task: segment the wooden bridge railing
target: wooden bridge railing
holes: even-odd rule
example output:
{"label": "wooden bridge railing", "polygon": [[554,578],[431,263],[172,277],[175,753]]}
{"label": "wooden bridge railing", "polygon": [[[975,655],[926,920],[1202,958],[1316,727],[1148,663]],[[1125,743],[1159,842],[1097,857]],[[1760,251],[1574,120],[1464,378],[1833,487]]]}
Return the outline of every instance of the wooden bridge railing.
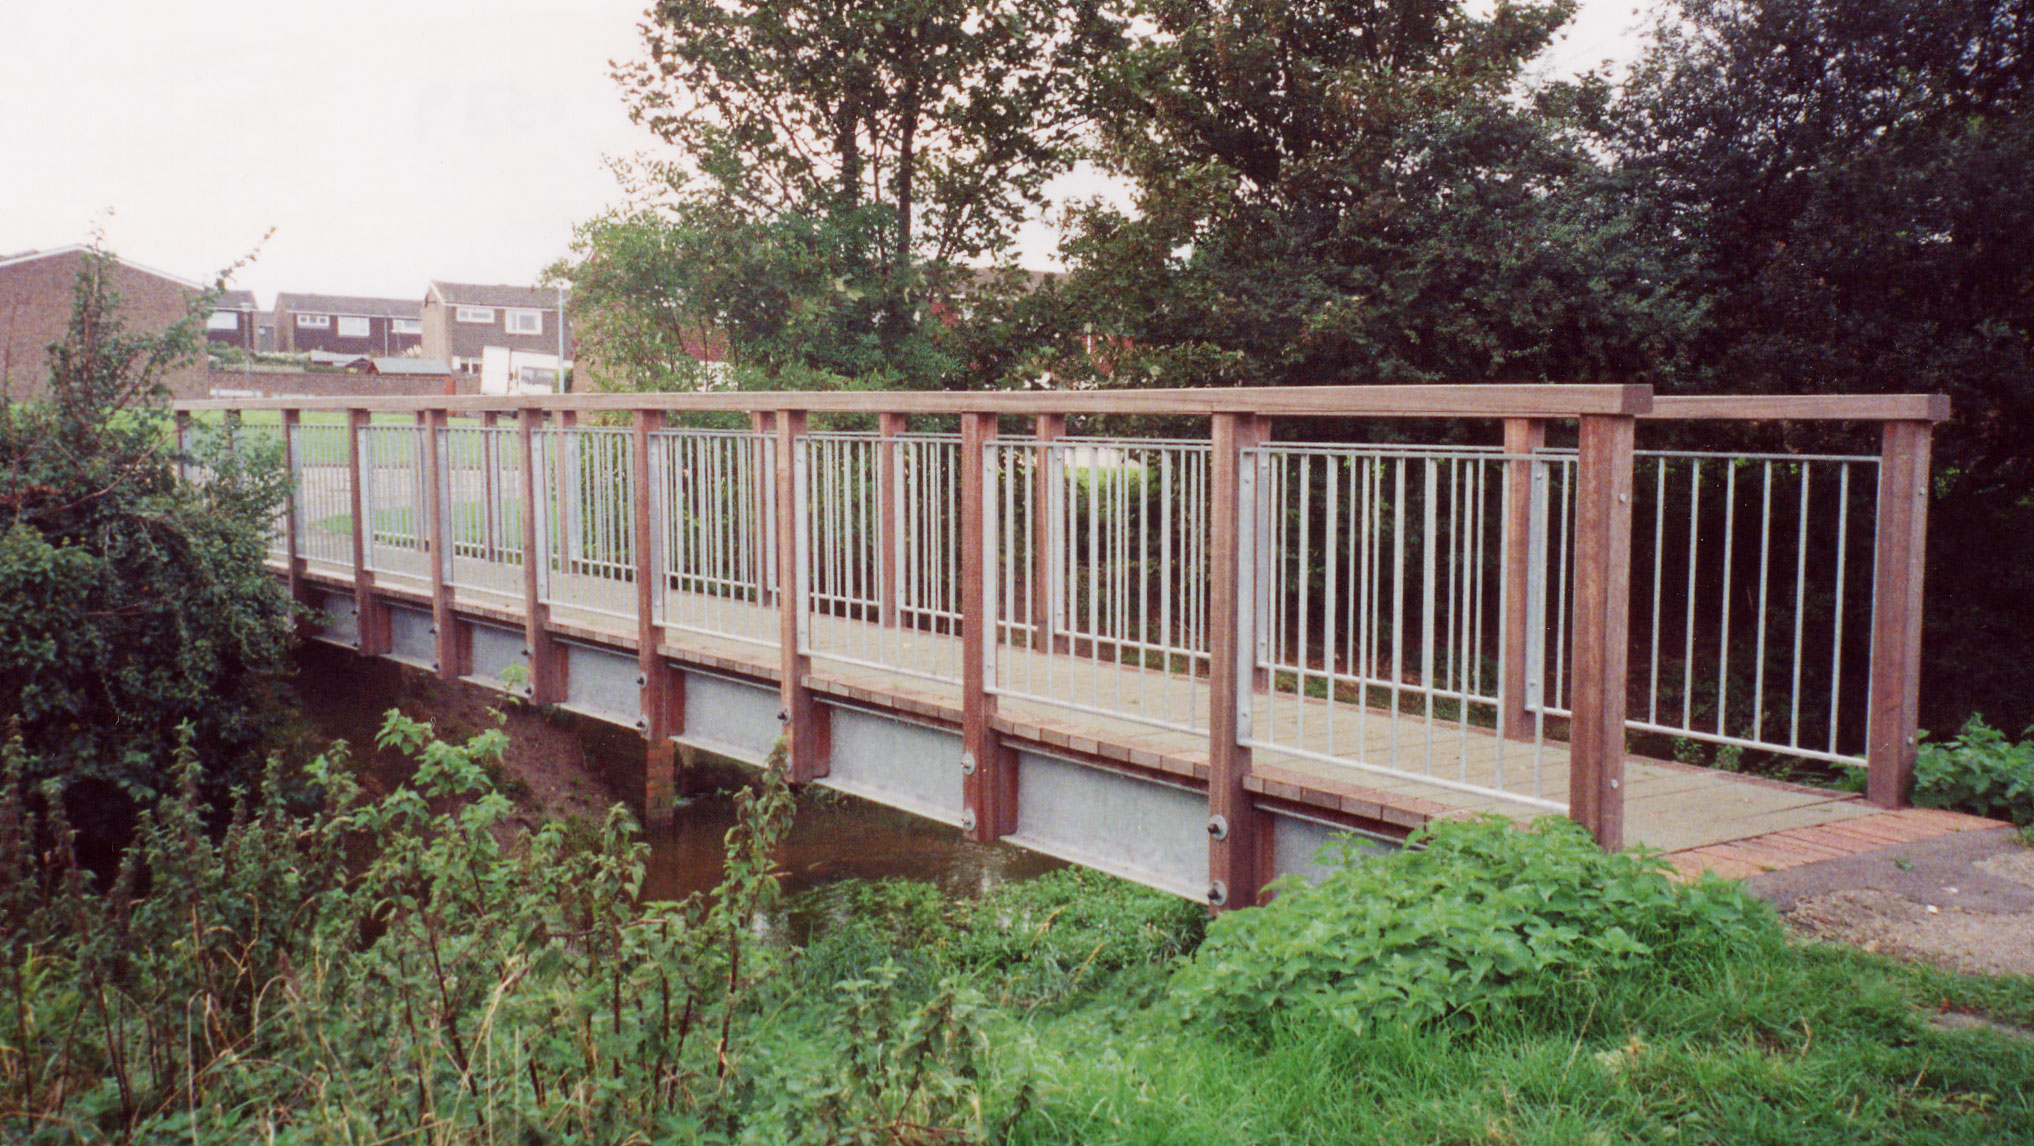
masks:
{"label": "wooden bridge railing", "polygon": [[[459,614],[471,594],[516,604],[530,657],[526,693],[541,703],[564,695],[555,611],[576,610],[622,621],[638,652],[642,729],[668,778],[670,741],[683,719],[683,680],[659,651],[674,630],[773,647],[794,779],[825,776],[830,756],[828,721],[811,685],[815,657],[921,679],[958,693],[968,831],[990,840],[1015,830],[1019,795],[997,725],[999,701],[1043,703],[1205,739],[1211,886],[1234,903],[1254,900],[1268,863],[1251,781],[1258,754],[1370,769],[1527,807],[1560,807],[1611,848],[1624,843],[1622,779],[1628,728],[1850,762],[1860,736],[1837,727],[1860,690],[1842,688],[1847,590],[1858,600],[1847,556],[1868,529],[1843,515],[1815,567],[1835,579],[1827,671],[1806,657],[1811,541],[1818,512],[1848,513],[1852,468],[1879,466],[1871,540],[1868,730],[1862,738],[1871,800],[1890,807],[1904,801],[1914,758],[1929,432],[1949,411],[1940,397],[1661,399],[1639,386],[1414,386],[1045,393],[803,393],[247,400],[178,403],[177,420],[277,410],[282,450],[299,483],[277,547],[294,592],[317,570],[352,586],[362,654],[386,653],[391,638],[377,597],[399,581],[430,594],[438,672],[457,677],[470,659]],[[1648,454],[1654,485],[1634,485],[1637,422],[1649,420],[1869,420],[1884,424],[1880,457],[1805,459],[1841,469],[1815,487],[1801,460]],[[1271,439],[1273,419],[1501,420],[1501,447],[1300,446]],[[1734,619],[1731,554],[1743,549],[1737,474],[1763,465],[1756,590],[1755,682],[1748,728],[1727,723]],[[1068,415],[1206,416],[1205,443],[1068,437]],[[1654,504],[1650,613],[1633,639],[1634,499]],[[1785,634],[1769,643],[1767,623],[1792,603],[1791,731],[1767,733],[1767,671],[1786,676]],[[1688,506],[1685,585],[1662,588],[1669,559],[1668,503]],[[704,410],[748,415],[747,431],[675,431],[668,416]],[[1545,788],[1550,721],[1567,723],[1565,793]],[[1774,522],[1798,532],[1792,591],[1769,558]],[[817,434],[813,415],[876,415],[874,435]],[[1112,703],[1096,692],[1105,670],[1141,681],[1142,699]],[[1720,593],[1698,552],[1723,514]],[[958,415],[958,436],[910,434],[907,418]],[[1827,704],[1803,725],[1803,693],[1827,677]],[[1451,728],[1459,769],[1437,762],[1435,727]],[[1548,450],[1547,428],[1574,423],[1574,450]],[[1676,663],[1664,603],[1686,608]],[[1032,418],[1033,436],[999,440],[1000,422]],[[1721,658],[1712,683],[1696,679],[1696,661],[1711,648]],[[1398,722],[1409,713],[1425,721],[1424,752]],[[1793,482],[1799,500],[1776,516],[1772,497]],[[1630,671],[1634,647],[1651,674]]]}

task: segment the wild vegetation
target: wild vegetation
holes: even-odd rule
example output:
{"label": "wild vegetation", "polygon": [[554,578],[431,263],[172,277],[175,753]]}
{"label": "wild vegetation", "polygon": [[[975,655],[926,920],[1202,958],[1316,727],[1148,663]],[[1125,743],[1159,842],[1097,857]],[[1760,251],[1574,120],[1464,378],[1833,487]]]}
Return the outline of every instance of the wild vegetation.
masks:
{"label": "wild vegetation", "polygon": [[[248,440],[231,450],[216,434],[197,434],[188,457],[177,457],[161,378],[201,346],[205,298],[167,331],[136,331],[123,319],[103,261],[92,259],[78,277],[68,333],[51,351],[50,394],[43,402],[0,402],[0,711],[13,716],[36,778],[61,775],[91,846],[113,838],[135,808],[176,787],[170,757],[181,724],[211,765],[212,795],[255,778],[267,738],[281,717],[276,684],[288,665],[294,609],[262,563],[267,532],[288,491],[276,450]],[[205,482],[181,481],[179,468]]]}
{"label": "wild vegetation", "polygon": [[750,1142],[1787,1141],[2005,1142],[2034,1134],[2034,1040],[1990,1029],[1940,1030],[1929,1017],[1944,1008],[2034,1025],[2034,982],[1971,980],[1785,941],[1771,912],[1728,883],[1675,884],[1644,857],[1600,855],[1572,825],[1445,824],[1419,850],[1344,864],[1319,888],[1288,887],[1270,907],[1207,921],[1200,906],[1071,870],[960,902],[910,883],[834,885],[785,910],[770,858],[793,806],[776,770],[743,795],[721,887],[683,902],[637,904],[645,848],[621,812],[578,840],[557,824],[517,838],[500,832],[509,804],[486,780],[500,732],[452,745],[392,713],[378,739],[415,761],[411,782],[369,799],[341,756],[318,760],[290,799],[275,779],[211,827],[189,738],[177,752],[179,791],[142,818],[115,880],[99,891],[78,862],[56,785],[31,786],[18,737],[5,750],[0,816],[0,1138],[29,1144],[110,1141]]}

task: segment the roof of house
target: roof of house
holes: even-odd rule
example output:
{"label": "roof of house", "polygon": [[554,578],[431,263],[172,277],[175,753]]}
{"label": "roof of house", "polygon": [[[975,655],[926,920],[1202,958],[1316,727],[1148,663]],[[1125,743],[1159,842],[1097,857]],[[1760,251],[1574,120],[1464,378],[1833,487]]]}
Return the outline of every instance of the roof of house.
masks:
{"label": "roof of house", "polygon": [[448,305],[460,305],[525,308],[557,308],[562,293],[555,288],[481,284],[469,284],[434,281],[430,285],[430,292]]}
{"label": "roof of house", "polygon": [[296,313],[326,314],[361,317],[380,317],[417,319],[421,317],[421,302],[414,299],[398,299],[324,295],[286,292],[277,294],[276,309]]}
{"label": "roof of house", "polygon": [[230,290],[222,292],[214,310],[254,311],[260,309],[252,292],[243,290]]}
{"label": "roof of house", "polygon": [[[0,258],[0,268],[66,255],[95,253],[95,248],[87,244],[72,244],[67,246],[45,250],[28,250]],[[123,258],[111,252],[96,252],[107,254],[129,268],[170,281],[193,290],[204,290],[203,286],[182,276],[163,271]]]}
{"label": "roof of house", "polygon": [[376,357],[371,360],[370,369],[373,373],[385,375],[446,375],[451,372],[445,362],[437,359],[400,357]]}
{"label": "roof of house", "polygon": [[371,356],[361,353],[350,353],[314,350],[307,352],[307,359],[313,365],[338,367],[350,369],[363,367],[373,360]]}

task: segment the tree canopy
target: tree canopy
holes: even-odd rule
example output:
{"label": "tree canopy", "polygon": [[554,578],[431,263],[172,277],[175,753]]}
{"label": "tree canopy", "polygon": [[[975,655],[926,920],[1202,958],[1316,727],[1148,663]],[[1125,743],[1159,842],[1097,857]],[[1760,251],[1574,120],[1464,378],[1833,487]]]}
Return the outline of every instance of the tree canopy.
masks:
{"label": "tree canopy", "polygon": [[1451,0],[1399,3],[1152,0],[1143,11],[1150,31],[1109,70],[1102,156],[1134,186],[1135,211],[1083,210],[1067,248],[1092,322],[1126,339],[1131,381],[1279,383],[1644,378],[1671,357],[1680,314],[1662,294],[1669,280],[1615,198],[1596,194],[1604,174],[1588,144],[1608,92],[1599,81],[1528,86],[1525,67],[1573,13],[1572,0],[1502,5],[1484,17]]}
{"label": "tree canopy", "polygon": [[[1976,708],[2016,726],[2034,717],[2034,670],[2023,651],[2034,622],[2034,318],[2034,105],[2034,7],[2025,0],[1924,0],[1892,6],[1867,0],[1684,0],[1662,25],[1617,110],[1613,141],[1624,184],[1685,270],[1681,291],[1704,316],[1690,331],[1687,366],[1670,378],[1675,387],[1733,392],[1824,393],[1943,392],[1952,396],[1957,416],[1936,434],[1925,724],[1951,727]],[[1813,436],[1796,433],[1796,446],[1814,449]]]}
{"label": "tree canopy", "polygon": [[[881,4],[777,3],[661,0],[643,27],[647,59],[616,70],[635,118],[675,148],[678,158],[665,169],[666,198],[684,205],[675,227],[688,238],[703,218],[732,240],[736,263],[787,248],[800,257],[790,279],[800,313],[789,338],[772,345],[777,356],[808,353],[797,334],[809,325],[837,344],[873,343],[907,379],[924,377],[914,361],[925,350],[910,344],[964,263],[1005,254],[1017,224],[1040,204],[1044,184],[1073,163],[1089,107],[1084,85],[1093,61],[1120,41],[1122,24],[1101,0],[901,0]],[[743,324],[745,313],[781,307],[788,284],[772,282],[757,296],[701,298],[714,320]],[[581,236],[593,246],[620,233],[598,230]]]}

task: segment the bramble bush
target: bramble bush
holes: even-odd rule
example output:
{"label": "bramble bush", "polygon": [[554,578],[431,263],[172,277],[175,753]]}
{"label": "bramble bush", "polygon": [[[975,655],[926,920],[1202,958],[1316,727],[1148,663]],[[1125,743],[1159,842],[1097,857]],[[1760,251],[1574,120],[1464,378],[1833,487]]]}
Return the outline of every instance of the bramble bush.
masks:
{"label": "bramble bush", "polygon": [[1442,823],[1414,838],[1415,847],[1380,858],[1346,852],[1334,873],[1316,887],[1288,879],[1270,905],[1223,916],[1210,925],[1206,942],[1174,980],[1172,1001],[1188,1021],[1266,1031],[1284,1014],[1312,1011],[1361,1035],[1383,1026],[1473,1023],[1526,1000],[1556,996],[1578,981],[1660,967],[1712,954],[1771,933],[1771,913],[1732,884],[1710,878],[1686,887],[1667,878],[1664,861],[1637,853],[1604,853],[1584,830],[1566,818],[1546,817],[1524,828],[1493,816],[1472,822]]}

